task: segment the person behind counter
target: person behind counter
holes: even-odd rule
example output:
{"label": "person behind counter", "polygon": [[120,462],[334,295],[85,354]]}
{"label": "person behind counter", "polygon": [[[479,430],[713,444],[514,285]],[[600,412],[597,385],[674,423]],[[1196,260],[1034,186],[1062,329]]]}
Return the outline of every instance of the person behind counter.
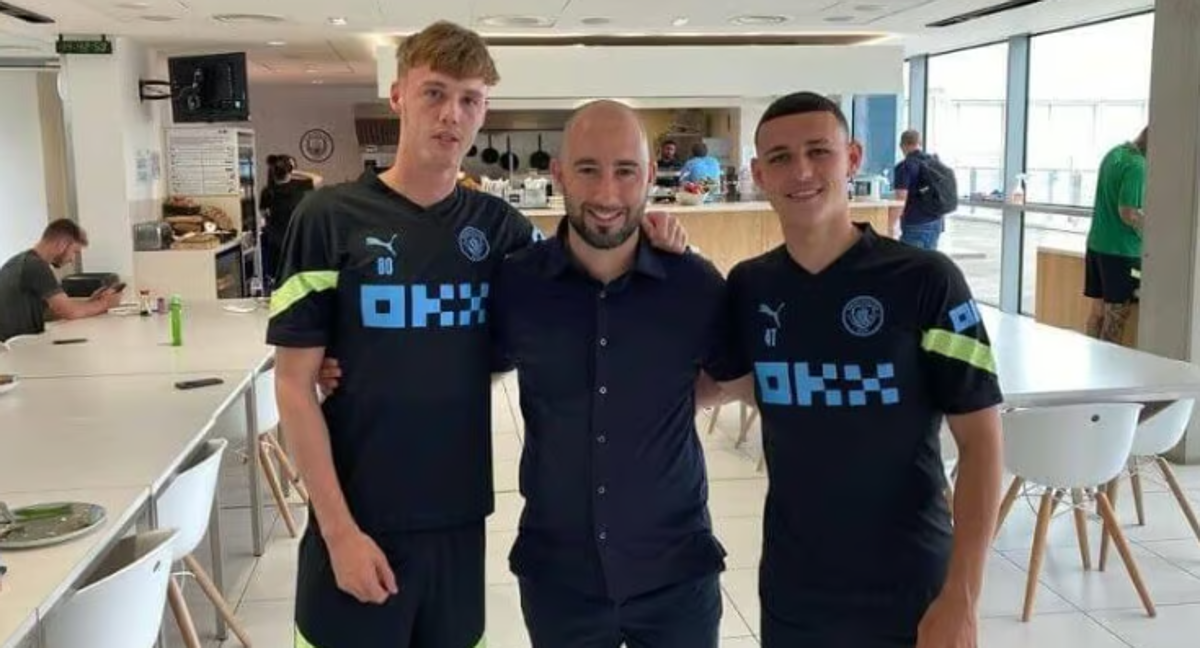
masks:
{"label": "person behind counter", "polygon": [[121,290],[113,287],[102,288],[85,301],[73,300],[67,297],[53,271],[74,259],[88,243],[87,235],[79,225],[67,219],[59,219],[50,223],[45,229],[40,240],[32,249],[17,254],[0,267],[0,330],[0,343],[18,335],[39,334],[45,331],[45,317],[47,308],[57,319],[79,319],[102,314],[120,304]]}
{"label": "person behind counter", "polygon": [[322,184],[323,179],[318,175],[297,170],[294,158],[287,154],[268,155],[267,161],[269,176],[268,186],[263,189],[260,199],[260,208],[265,214],[265,226],[263,232],[263,257],[264,273],[272,286],[275,284],[285,236],[296,207],[307,194]]}
{"label": "person behind counter", "polygon": [[659,170],[667,170],[672,171],[681,169],[685,163],[677,157],[677,143],[673,140],[668,139],[663,142],[660,147],[660,155],[656,165]]}
{"label": "person behind counter", "polygon": [[680,176],[680,183],[689,181],[699,183],[708,180],[719,183],[722,173],[720,162],[714,157],[710,156],[707,145],[702,142],[697,142],[691,148],[692,156],[683,166]]}

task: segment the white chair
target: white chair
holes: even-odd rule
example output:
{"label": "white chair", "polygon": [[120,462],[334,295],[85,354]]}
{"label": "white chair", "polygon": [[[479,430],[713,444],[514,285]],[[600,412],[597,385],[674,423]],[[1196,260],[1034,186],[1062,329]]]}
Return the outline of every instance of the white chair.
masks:
{"label": "white chair", "polygon": [[[157,502],[158,520],[160,528],[176,528],[180,532],[172,548],[172,562],[183,561],[195,577],[202,590],[244,646],[252,646],[248,634],[236,619],[232,608],[204,569],[192,554],[200,544],[208,527],[218,483],[220,464],[228,443],[224,438],[207,442],[198,453],[159,497]],[[172,578],[168,585],[169,601],[186,646],[190,648],[200,648],[201,644],[182,592],[177,582]]]}
{"label": "white chair", "polygon": [[[1175,402],[1148,418],[1139,425],[1134,438],[1127,470],[1133,489],[1135,507],[1139,525],[1145,525],[1145,516],[1141,480],[1143,470],[1152,464],[1156,466],[1170,489],[1196,537],[1200,541],[1200,524],[1169,462],[1161,455],[1175,447],[1180,441],[1185,433],[1194,409],[1195,399],[1184,399]],[[1100,571],[1106,568],[1110,539],[1107,533],[1102,537],[1099,564]],[[1108,496],[1115,504],[1120,478],[1110,481],[1107,487]]]}
{"label": "white chair", "polygon": [[31,334],[23,334],[11,337],[0,343],[0,352],[10,351],[20,346],[27,345],[35,341],[40,336]]}
{"label": "white chair", "polygon": [[173,542],[178,533],[173,529],[166,529],[124,538],[117,543],[79,589],[69,594],[52,610],[43,623],[44,648],[150,648],[158,639],[168,590]]}
{"label": "white chair", "polygon": [[1031,615],[1046,543],[1048,529],[1056,507],[1068,492],[1072,495],[1074,512],[1086,568],[1088,568],[1084,506],[1087,499],[1094,499],[1099,516],[1105,521],[1142,603],[1151,618],[1157,614],[1122,531],[1115,523],[1115,515],[1106,493],[1092,490],[1095,485],[1107,483],[1119,474],[1128,459],[1137,425],[1141,404],[1089,404],[1016,410],[1005,413],[1003,419],[1005,463],[1015,477],[1003,501],[997,526],[997,533],[1022,488],[1027,496],[1040,490],[1040,503],[1028,574],[1022,620],[1027,622]]}
{"label": "white chair", "polygon": [[260,432],[258,449],[259,463],[281,516],[292,538],[296,538],[299,534],[296,521],[287,503],[287,498],[271,460],[274,457],[288,482],[293,486],[304,503],[308,503],[309,497],[296,469],[276,435],[280,421],[275,388],[275,370],[273,367],[260,373],[256,378],[255,390],[257,419]]}

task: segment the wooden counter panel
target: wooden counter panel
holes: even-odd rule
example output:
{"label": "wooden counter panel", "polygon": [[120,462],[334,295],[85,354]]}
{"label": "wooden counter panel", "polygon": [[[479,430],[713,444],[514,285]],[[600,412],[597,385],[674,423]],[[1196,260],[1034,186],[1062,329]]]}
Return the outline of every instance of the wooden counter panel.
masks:
{"label": "wooden counter panel", "polygon": [[[1039,248],[1037,254],[1035,298],[1035,321],[1084,333],[1091,306],[1090,300],[1083,296],[1085,273],[1084,256],[1078,253],[1050,248]],[[1122,345],[1136,348],[1139,310],[1135,304],[1126,328]]]}

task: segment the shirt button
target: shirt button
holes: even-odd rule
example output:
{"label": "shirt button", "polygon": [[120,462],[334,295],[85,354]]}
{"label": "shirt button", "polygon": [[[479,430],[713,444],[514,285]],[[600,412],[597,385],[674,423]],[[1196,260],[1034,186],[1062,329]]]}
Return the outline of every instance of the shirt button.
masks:
{"label": "shirt button", "polygon": [[596,440],[600,444],[605,444],[607,440],[605,435],[599,435]]}
{"label": "shirt button", "polygon": [[607,338],[601,338],[599,342],[599,343],[601,347],[606,347],[608,343]]}
{"label": "shirt button", "polygon": [[597,489],[597,493],[600,495],[605,495],[606,493],[606,488],[605,486],[601,486]]}
{"label": "shirt button", "polygon": [[603,290],[599,293],[599,298],[603,300],[604,299],[606,299],[607,295],[607,291]]}
{"label": "shirt button", "polygon": [[606,541],[607,537],[607,533],[603,531],[599,533],[599,540],[604,541]]}
{"label": "shirt button", "polygon": [[607,389],[604,385],[599,388],[599,392],[602,396],[607,394]]}

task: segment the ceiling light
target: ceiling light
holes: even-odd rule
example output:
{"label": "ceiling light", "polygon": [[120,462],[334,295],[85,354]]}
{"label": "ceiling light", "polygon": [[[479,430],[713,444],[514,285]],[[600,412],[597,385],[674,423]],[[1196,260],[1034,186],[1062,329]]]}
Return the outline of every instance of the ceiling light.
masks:
{"label": "ceiling light", "polygon": [[0,51],[7,52],[32,52],[41,51],[40,49],[34,46],[20,45],[0,45]]}
{"label": "ceiling light", "polygon": [[883,11],[886,7],[879,4],[859,4],[854,6],[854,11],[870,13]]}
{"label": "ceiling light", "polygon": [[234,23],[267,23],[272,24],[284,22],[284,18],[280,16],[264,14],[253,14],[232,13],[228,14],[217,14],[212,16],[213,19],[219,22],[231,24]]}
{"label": "ceiling light", "polygon": [[672,26],[679,27],[686,26],[689,22],[689,18],[681,16],[676,18],[672,20]]}
{"label": "ceiling light", "polygon": [[847,23],[855,21],[855,16],[844,15],[839,15],[835,16],[829,16],[822,19],[826,22],[833,23]]}
{"label": "ceiling light", "polygon": [[287,44],[285,41],[279,40],[272,40],[265,43],[269,46],[274,47],[281,47]]}
{"label": "ceiling light", "polygon": [[320,85],[324,84],[324,80],[320,79],[315,79],[310,82],[315,85]]}
{"label": "ceiling light", "polygon": [[148,22],[163,23],[172,22],[178,20],[176,17],[167,15],[145,15],[140,17],[141,19]]}
{"label": "ceiling light", "polygon": [[545,27],[551,27],[556,23],[553,19],[545,16],[523,15],[498,15],[494,16],[487,16],[480,18],[477,22],[482,25],[493,27],[515,27],[522,28]]}
{"label": "ceiling light", "polygon": [[765,26],[782,24],[791,20],[787,16],[777,15],[740,15],[729,20],[732,24],[743,26]]}
{"label": "ceiling light", "polygon": [[139,10],[148,8],[152,5],[147,2],[125,2],[116,5],[117,8],[131,10]]}
{"label": "ceiling light", "polygon": [[328,19],[329,23],[334,26],[346,26],[348,23],[347,19],[343,17],[332,17]]}
{"label": "ceiling light", "polygon": [[319,72],[319,70],[315,68],[311,67],[305,68],[305,72],[309,74],[315,74]]}
{"label": "ceiling light", "polygon": [[610,24],[612,20],[606,17],[586,17],[581,20],[582,24],[590,26],[597,26]]}

